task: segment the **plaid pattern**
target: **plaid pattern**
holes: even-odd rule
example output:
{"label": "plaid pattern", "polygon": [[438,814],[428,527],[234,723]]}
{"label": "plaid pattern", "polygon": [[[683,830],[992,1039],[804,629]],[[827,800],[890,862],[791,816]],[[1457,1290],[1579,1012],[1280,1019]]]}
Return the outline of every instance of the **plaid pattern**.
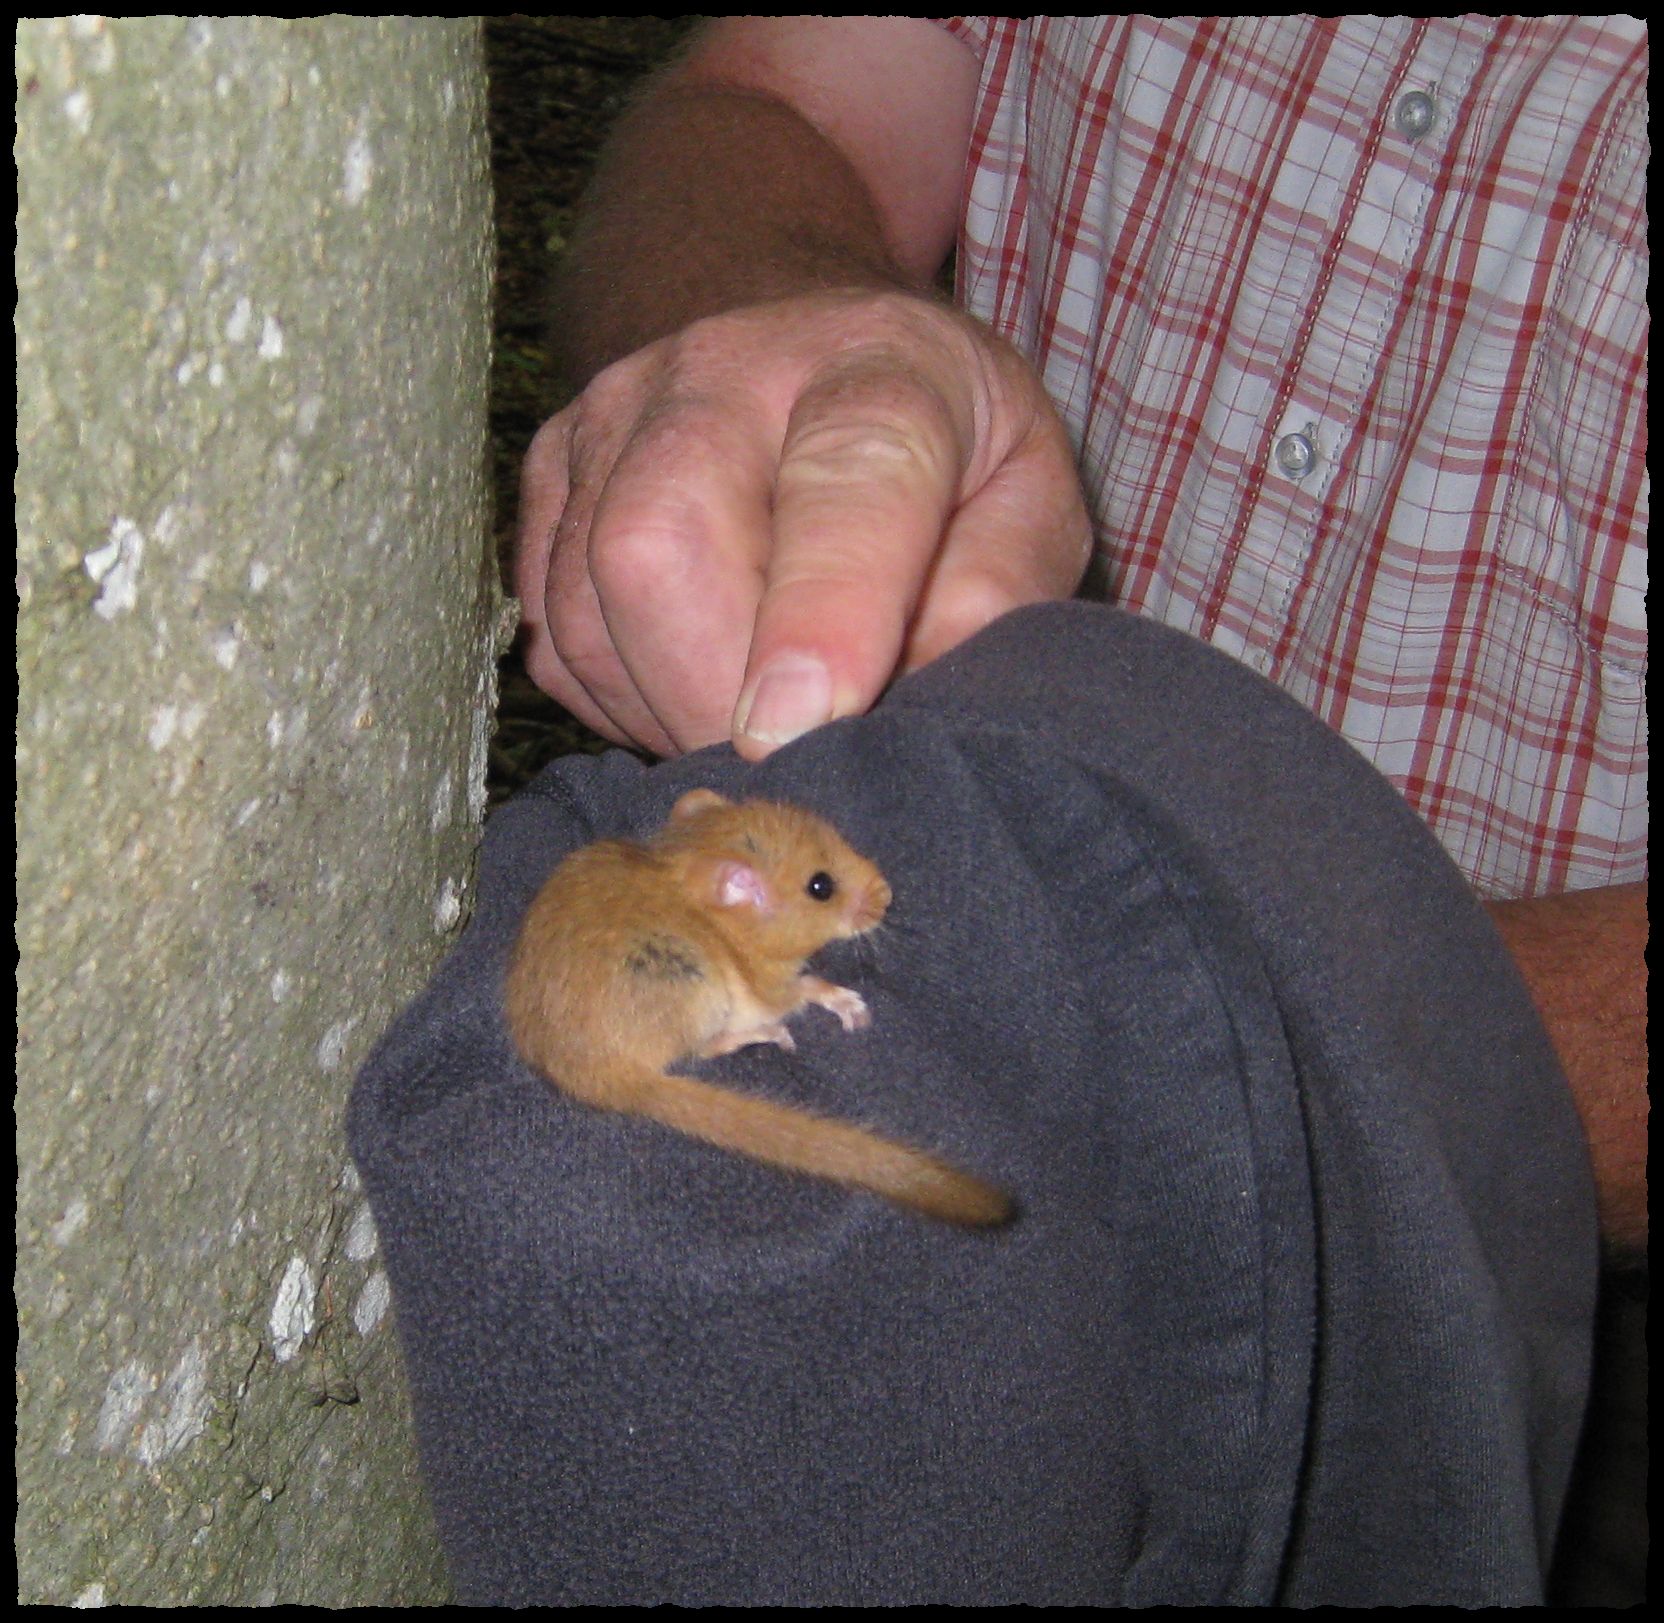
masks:
{"label": "plaid pattern", "polygon": [[[1645,704],[1648,50],[1645,26],[1631,18],[1265,18],[955,18],[948,24],[983,60],[958,271],[962,301],[1036,358],[1078,441],[1112,599],[1208,639],[1279,683],[1361,748],[1400,788],[1484,895],[1537,895],[1642,877],[1646,873]],[[1281,470],[1276,451],[1293,432],[1307,436],[1317,460],[1299,479]]]}

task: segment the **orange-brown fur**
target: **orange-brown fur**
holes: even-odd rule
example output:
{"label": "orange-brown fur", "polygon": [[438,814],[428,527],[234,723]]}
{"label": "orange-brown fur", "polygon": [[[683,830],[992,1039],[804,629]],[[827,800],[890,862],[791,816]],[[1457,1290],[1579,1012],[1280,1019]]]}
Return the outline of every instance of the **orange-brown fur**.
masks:
{"label": "orange-brown fur", "polygon": [[567,1094],[591,1106],[650,1118],[676,1130],[771,1164],[868,1190],[947,1221],[976,1226],[1004,1222],[1013,1210],[1004,1193],[933,1157],[855,1126],[703,1081],[666,1074],[669,1064],[763,1042],[795,1047],[785,1019],[812,1003],[828,1009],[851,1031],[871,1022],[861,996],[806,971],[805,960],[832,940],[858,935],[878,925],[890,902],[890,888],[874,864],[854,851],[824,820],[797,808],[762,801],[731,803],[709,790],[684,794],[665,827],[647,843],[601,840],[564,859],[533,901],[512,954],[507,981],[507,1021],[521,1056]]}

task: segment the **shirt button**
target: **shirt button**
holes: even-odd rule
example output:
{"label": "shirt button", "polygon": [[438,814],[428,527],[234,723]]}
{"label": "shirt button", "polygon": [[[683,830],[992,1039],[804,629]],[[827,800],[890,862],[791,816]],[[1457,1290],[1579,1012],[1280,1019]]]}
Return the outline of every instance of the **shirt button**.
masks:
{"label": "shirt button", "polygon": [[1406,93],[1397,102],[1394,112],[1394,122],[1400,133],[1412,143],[1428,133],[1436,119],[1437,105],[1432,95],[1420,90]]}
{"label": "shirt button", "polygon": [[1283,436],[1277,441],[1274,454],[1277,466],[1283,473],[1296,480],[1303,478],[1312,471],[1317,461],[1317,451],[1315,443],[1308,433],[1292,432]]}

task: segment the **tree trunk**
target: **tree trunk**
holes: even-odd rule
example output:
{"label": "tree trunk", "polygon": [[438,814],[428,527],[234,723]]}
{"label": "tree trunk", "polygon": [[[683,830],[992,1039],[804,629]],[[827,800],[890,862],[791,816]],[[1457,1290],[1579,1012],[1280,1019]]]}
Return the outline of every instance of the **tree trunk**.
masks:
{"label": "tree trunk", "polygon": [[422,983],[465,914],[481,808],[500,598],[489,554],[485,440],[491,258],[484,80],[476,19],[162,18],[23,20],[17,31],[18,759],[18,1590],[24,1604],[412,1605],[448,1594],[415,1463],[374,1229],[342,1142],[342,1106],[357,1063],[399,1005]]}

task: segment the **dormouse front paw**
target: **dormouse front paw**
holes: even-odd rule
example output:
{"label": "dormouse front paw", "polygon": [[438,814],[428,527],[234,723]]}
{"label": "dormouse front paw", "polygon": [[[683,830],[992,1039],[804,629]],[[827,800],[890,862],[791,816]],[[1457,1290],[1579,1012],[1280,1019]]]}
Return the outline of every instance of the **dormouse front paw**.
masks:
{"label": "dormouse front paw", "polygon": [[831,983],[817,977],[805,975],[801,980],[805,1001],[815,1003],[836,1015],[847,1032],[871,1025],[871,1014],[863,998],[854,990]]}

